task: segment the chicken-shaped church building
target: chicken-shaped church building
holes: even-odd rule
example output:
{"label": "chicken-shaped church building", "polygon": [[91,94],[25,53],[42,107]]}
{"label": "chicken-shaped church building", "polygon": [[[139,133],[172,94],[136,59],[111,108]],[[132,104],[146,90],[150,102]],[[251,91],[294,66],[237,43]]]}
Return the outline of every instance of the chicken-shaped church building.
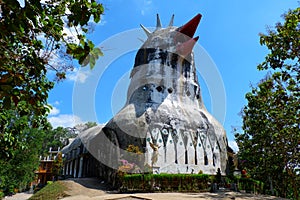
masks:
{"label": "chicken-shaped church building", "polygon": [[[227,138],[223,127],[206,109],[202,100],[200,87],[197,76],[193,52],[193,48],[199,37],[193,37],[201,18],[199,14],[182,26],[178,27],[173,26],[174,14],[167,28],[162,28],[158,14],[156,29],[152,32],[141,25],[147,36],[147,39],[136,54],[134,65],[131,72],[126,104],[106,125],[91,128],[80,134],[80,141],[84,147],[100,164],[98,175],[112,176],[108,169],[117,170],[121,159],[126,157],[128,145],[138,146],[142,153],[136,164],[142,171],[144,166],[148,166],[156,173],[197,173],[201,170],[204,174],[215,174],[219,167],[222,174],[225,174],[227,162]],[[82,170],[89,168],[83,159],[72,164],[66,159],[65,174],[76,171],[83,176]],[[74,160],[70,154],[71,150],[78,147],[72,143],[63,150],[69,160]]]}

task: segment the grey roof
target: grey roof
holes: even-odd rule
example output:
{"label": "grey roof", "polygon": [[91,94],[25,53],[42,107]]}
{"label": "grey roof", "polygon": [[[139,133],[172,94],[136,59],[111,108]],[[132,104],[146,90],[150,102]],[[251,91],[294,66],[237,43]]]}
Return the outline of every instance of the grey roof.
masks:
{"label": "grey roof", "polygon": [[69,139],[70,143],[64,147],[63,148],[61,151],[65,154],[77,148],[83,143],[83,144],[87,144],[89,140],[91,140],[98,134],[99,134],[104,126],[105,125],[99,125],[94,127],[93,127],[86,130],[78,134],[79,135],[75,138],[71,138]]}

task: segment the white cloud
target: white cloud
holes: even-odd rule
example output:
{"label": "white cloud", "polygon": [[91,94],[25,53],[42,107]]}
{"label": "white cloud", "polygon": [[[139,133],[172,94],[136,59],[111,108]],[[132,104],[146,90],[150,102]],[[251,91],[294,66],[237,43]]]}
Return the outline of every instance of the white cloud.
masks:
{"label": "white cloud", "polygon": [[228,145],[235,151],[233,152],[238,152],[239,150],[238,146],[236,142],[237,141],[228,141]]}
{"label": "white cloud", "polygon": [[84,83],[88,77],[90,73],[89,71],[78,70],[76,67],[75,69],[67,74],[67,79],[73,81],[77,81],[81,83]]}
{"label": "white cloud", "polygon": [[55,101],[55,102],[52,104],[57,106],[61,104],[60,103],[59,101]]}
{"label": "white cloud", "polygon": [[51,124],[53,128],[60,127],[58,126],[67,127],[73,127],[78,124],[83,123],[83,122],[80,118],[80,117],[74,115],[68,114],[61,114],[57,116],[48,117],[48,120]]}
{"label": "white cloud", "polygon": [[[53,128],[60,127],[58,126],[65,127],[74,127],[74,126],[79,124],[83,124],[83,121],[78,116],[70,114],[60,114],[60,110],[56,107],[50,104],[52,108],[50,110],[49,117],[48,115],[48,120],[51,124]],[[57,106],[61,103],[59,101],[55,101],[53,104]]]}
{"label": "white cloud", "polygon": [[60,110],[57,108],[53,106],[51,106],[52,108],[50,110],[49,116],[51,116],[56,115],[60,113]]}

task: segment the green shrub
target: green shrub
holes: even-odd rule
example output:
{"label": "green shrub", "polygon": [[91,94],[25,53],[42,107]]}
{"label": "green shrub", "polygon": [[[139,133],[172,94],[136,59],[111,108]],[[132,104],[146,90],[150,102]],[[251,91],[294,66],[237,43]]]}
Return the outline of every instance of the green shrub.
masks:
{"label": "green shrub", "polygon": [[43,188],[36,193],[31,197],[30,196],[29,200],[38,200],[42,199],[49,200],[55,200],[68,196],[65,192],[68,189],[59,181],[55,182],[51,183],[53,184],[48,184]]}
{"label": "green shrub", "polygon": [[53,181],[47,181],[47,185],[49,185],[53,183]]}
{"label": "green shrub", "polygon": [[5,195],[1,190],[0,193],[0,199],[2,199]]}
{"label": "green shrub", "polygon": [[237,178],[236,177],[235,182],[238,183],[238,189],[241,190],[245,190],[246,192],[263,193],[264,193],[264,183],[260,181],[252,179],[253,178]]}
{"label": "green shrub", "polygon": [[163,174],[137,174],[125,175],[122,177],[120,177],[122,190],[128,191],[186,191],[186,192],[193,191],[205,191],[209,189],[209,184],[210,176],[205,174],[167,174],[161,173]]}

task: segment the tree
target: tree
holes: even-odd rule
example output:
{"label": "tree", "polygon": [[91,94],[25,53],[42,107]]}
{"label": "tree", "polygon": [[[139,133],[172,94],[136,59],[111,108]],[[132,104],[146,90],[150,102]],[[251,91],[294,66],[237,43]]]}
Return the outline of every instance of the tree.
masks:
{"label": "tree", "polygon": [[57,180],[59,175],[62,175],[63,161],[62,154],[63,153],[59,152],[55,160],[54,160],[52,172],[54,174],[55,178],[55,180]]}
{"label": "tree", "polygon": [[42,149],[40,149],[40,155],[45,156],[47,155],[50,148],[50,147],[55,150],[59,149],[57,148],[62,148],[68,144],[70,138],[74,138],[78,136],[78,133],[84,131],[89,128],[96,126],[98,124],[95,122],[87,122],[84,124],[78,124],[74,127],[67,127],[69,128],[59,127],[52,129],[52,128],[46,131],[45,130],[45,135],[43,140]]}
{"label": "tree", "polygon": [[263,181],[270,189],[274,194],[275,190],[280,196],[298,199],[300,186],[298,170],[300,166],[300,67],[299,63],[300,53],[300,7],[284,15],[284,23],[276,23],[276,30],[269,30],[268,34],[260,34],[260,40],[261,44],[266,46],[271,51],[266,57],[264,62],[258,66],[258,70],[270,70],[269,75],[259,83],[257,87],[252,87],[252,91],[246,94],[247,104],[243,109],[243,133],[237,133],[236,138],[239,148],[239,155],[241,159],[246,161],[242,164],[251,174],[255,178]]}
{"label": "tree", "polygon": [[74,130],[77,134],[86,130],[95,126],[97,126],[97,123],[95,122],[87,122],[83,124],[78,124],[73,127]]}
{"label": "tree", "polygon": [[47,130],[45,133],[45,135],[43,141],[42,147],[39,152],[42,157],[47,156],[50,148],[51,148],[54,150],[58,150],[58,148],[61,148],[66,145],[66,141],[68,138],[69,133],[68,129],[61,127],[56,127],[58,128]]}
{"label": "tree", "polygon": [[87,126],[87,130],[89,128],[91,128],[98,125],[97,124],[96,122],[86,122],[85,125]]}
{"label": "tree", "polygon": [[[12,133],[13,135],[15,131],[19,131],[17,135],[8,137],[6,137],[11,139],[0,143],[1,148],[6,146],[8,152],[7,153],[11,155],[9,159],[1,155],[0,164],[0,190],[7,194],[13,192],[14,188],[27,189],[28,183],[32,181],[34,177],[34,172],[37,168],[39,164],[39,160],[38,159],[39,155],[39,151],[42,147],[42,140],[45,133],[43,129],[37,129],[39,128],[32,129],[27,127],[20,130],[20,128],[30,120],[25,116],[19,119],[11,117],[15,122],[10,129],[13,130]],[[22,141],[22,146],[18,145],[13,145],[14,141]],[[13,147],[14,148],[7,148],[11,146],[6,144],[11,142]]]}
{"label": "tree", "polygon": [[[0,177],[5,176],[13,181],[16,167],[28,162],[19,158],[23,152],[29,152],[25,156],[32,155],[37,156],[37,152],[40,148],[45,130],[49,129],[49,124],[46,117],[50,107],[46,105],[49,91],[53,88],[56,80],[60,80],[65,78],[65,72],[75,66],[73,59],[77,60],[80,65],[85,66],[89,64],[91,68],[95,65],[95,61],[102,53],[99,48],[95,48],[94,44],[85,37],[89,30],[89,24],[93,22],[98,23],[103,12],[103,6],[95,0],[47,0],[43,1],[37,0],[24,0],[25,4],[22,8],[17,0],[0,0],[0,111],[0,160],[2,165],[11,170],[10,177],[4,171],[0,171]],[[50,75],[50,71],[54,71],[57,77],[53,80],[49,80],[47,75]],[[39,137],[35,146],[31,142],[31,138]],[[66,30],[73,31],[74,38],[68,35]],[[25,178],[25,175],[19,174],[19,179]],[[0,191],[4,186],[0,184]]]}
{"label": "tree", "polygon": [[[46,125],[46,115],[50,108],[46,106],[47,102],[48,93],[53,87],[55,82],[48,80],[46,73],[50,70],[54,70],[58,80],[65,78],[65,71],[72,67],[72,58],[78,60],[79,64],[86,65],[89,63],[92,68],[97,58],[102,54],[100,49],[94,47],[94,44],[85,37],[90,21],[99,22],[100,16],[103,12],[103,7],[94,0],[83,0],[79,1],[69,0],[48,0],[43,3],[39,0],[25,0],[25,6],[22,8],[17,0],[1,0],[0,5],[1,9],[0,20],[0,96],[0,143],[9,140],[14,140],[13,144],[0,149],[0,153],[7,158],[11,156],[7,150],[22,142],[16,140],[16,134],[9,131],[10,124],[14,122],[10,120],[8,114],[12,109],[20,117],[31,115],[40,123],[30,121],[28,127],[34,128],[38,125]],[[66,28],[75,30],[75,38],[68,37],[65,33]]]}

